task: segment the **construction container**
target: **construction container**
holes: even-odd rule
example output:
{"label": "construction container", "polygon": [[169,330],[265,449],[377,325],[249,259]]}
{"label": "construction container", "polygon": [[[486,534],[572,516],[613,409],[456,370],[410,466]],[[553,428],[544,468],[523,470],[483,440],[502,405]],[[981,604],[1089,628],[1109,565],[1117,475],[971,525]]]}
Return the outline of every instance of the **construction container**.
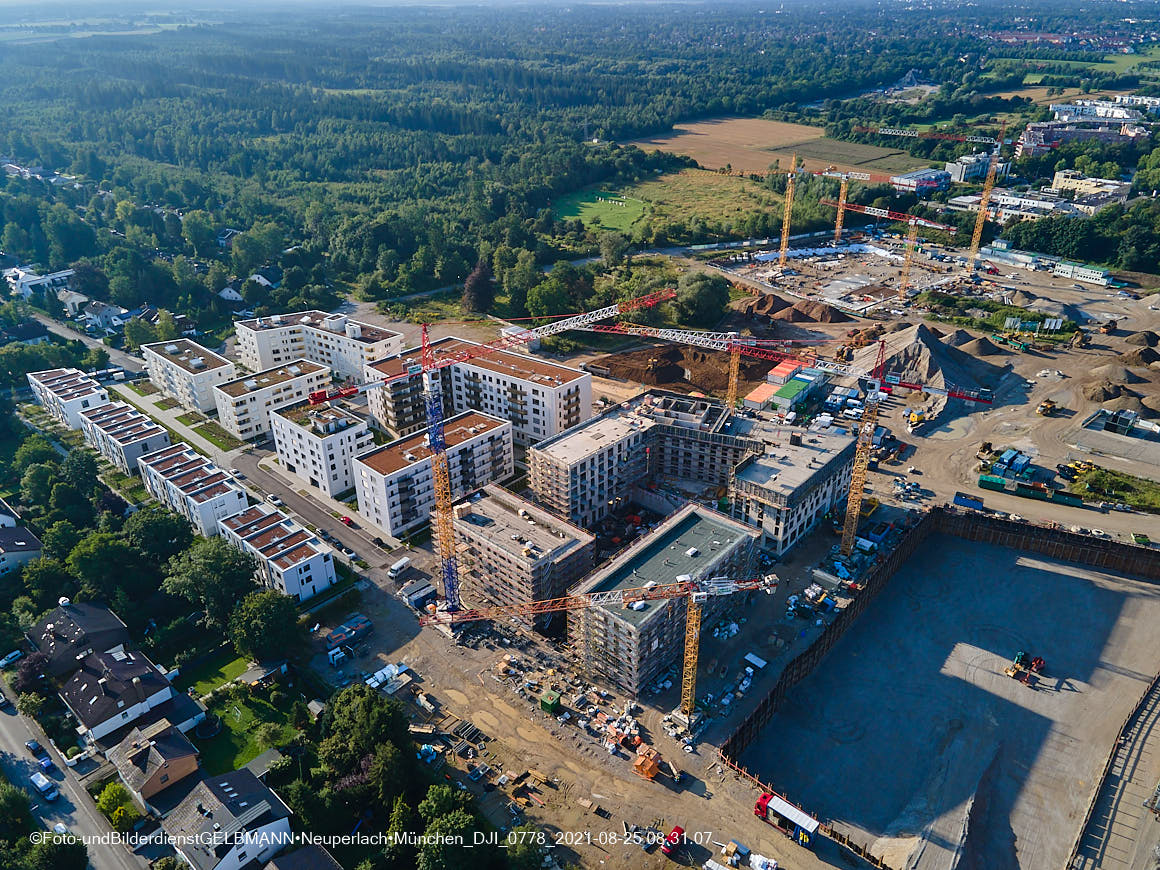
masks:
{"label": "construction container", "polygon": [[561,709],[561,696],[559,692],[548,690],[543,693],[540,698],[540,709],[552,715],[557,715]]}

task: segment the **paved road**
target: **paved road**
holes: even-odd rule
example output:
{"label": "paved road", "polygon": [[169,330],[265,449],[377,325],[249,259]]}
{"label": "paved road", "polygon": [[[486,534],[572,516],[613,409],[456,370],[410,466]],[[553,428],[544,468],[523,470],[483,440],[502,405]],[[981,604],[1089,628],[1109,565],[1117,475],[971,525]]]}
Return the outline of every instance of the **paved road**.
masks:
{"label": "paved road", "polygon": [[[24,746],[26,741],[34,738],[46,746],[46,738],[23,717],[11,710],[0,714],[0,764],[6,777],[15,785],[24,789],[34,796],[33,813],[48,828],[59,822],[76,835],[97,836],[109,833],[110,829],[103,816],[98,813],[76,776],[66,768],[60,765],[48,776],[55,781],[61,794],[54,803],[39,801],[30,782],[31,775],[39,769]],[[94,845],[89,847],[90,866],[96,870],[141,870],[147,866],[144,861],[132,855],[124,847]]]}
{"label": "paved road", "polygon": [[324,529],[340,542],[355,551],[357,555],[374,567],[381,567],[389,562],[389,554],[375,546],[371,541],[374,532],[346,527],[316,500],[299,495],[296,489],[284,479],[259,467],[259,462],[273,455],[270,451],[255,450],[233,456],[233,467],[245,475],[245,482],[256,487],[264,493],[278,496],[283,500],[285,509],[317,529]]}
{"label": "paved road", "polygon": [[82,333],[77,332],[44,315],[33,313],[34,317],[52,332],[67,339],[80,341],[90,348],[98,348],[106,350],[109,354],[110,362],[131,371],[140,372],[144,371],[144,365],[143,360],[122,350],[108,347],[100,341]]}

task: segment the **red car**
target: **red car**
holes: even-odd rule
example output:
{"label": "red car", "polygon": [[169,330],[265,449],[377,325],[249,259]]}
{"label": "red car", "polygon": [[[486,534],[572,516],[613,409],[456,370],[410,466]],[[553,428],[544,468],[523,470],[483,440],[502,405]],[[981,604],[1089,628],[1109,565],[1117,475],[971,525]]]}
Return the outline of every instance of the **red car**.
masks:
{"label": "red car", "polygon": [[681,847],[684,843],[684,829],[679,826],[674,826],[670,833],[666,837],[664,842],[661,847],[661,852],[666,855],[671,855]]}
{"label": "red car", "polygon": [[349,527],[353,527],[354,523],[352,519],[348,516],[343,516],[339,519],[343,524]]}

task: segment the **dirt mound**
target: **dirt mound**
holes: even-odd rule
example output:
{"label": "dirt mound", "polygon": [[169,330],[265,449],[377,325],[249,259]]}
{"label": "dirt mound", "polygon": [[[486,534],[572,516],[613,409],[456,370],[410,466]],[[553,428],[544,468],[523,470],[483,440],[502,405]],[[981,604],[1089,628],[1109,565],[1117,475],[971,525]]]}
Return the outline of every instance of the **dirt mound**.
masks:
{"label": "dirt mound", "polygon": [[967,342],[959,347],[962,351],[977,357],[994,355],[1003,352],[1000,348],[994,344],[986,337],[980,337]]}
{"label": "dirt mound", "polygon": [[[687,392],[694,390],[724,394],[728,389],[729,371],[729,360],[727,352],[707,351],[685,345],[669,345],[604,356],[593,361],[594,365],[607,367],[611,377]],[[771,365],[769,361],[753,360],[742,356],[741,360],[740,379],[745,384],[752,385],[763,380]],[[742,395],[749,389],[743,388]]]}
{"label": "dirt mound", "polygon": [[[995,387],[1004,373],[1003,367],[979,359],[963,349],[950,346],[942,341],[924,324],[918,324],[909,329],[886,336],[886,372],[900,376],[902,380],[923,384],[937,388],[945,388],[949,385],[965,390],[976,390]],[[852,367],[863,370],[873,370],[878,350],[875,344],[856,351]],[[946,404],[946,398],[935,397],[934,411],[941,410]]]}
{"label": "dirt mound", "polygon": [[1019,307],[1029,307],[1039,299],[1035,294],[1020,289],[1011,294],[1010,299],[1010,304]]}
{"label": "dirt mound", "polygon": [[1152,412],[1146,407],[1138,397],[1126,395],[1121,396],[1105,403],[1101,406],[1108,411],[1132,411],[1144,417],[1149,417],[1153,416]]}
{"label": "dirt mound", "polygon": [[1123,366],[1109,363],[1092,369],[1091,374],[1100,381],[1121,384],[1136,384],[1146,382],[1146,378],[1139,376]]}
{"label": "dirt mound", "polygon": [[940,334],[938,330],[932,328],[930,331],[935,335],[941,338],[944,344],[954,347],[962,347],[975,339],[970,333],[963,329],[957,329],[949,334]]}
{"label": "dirt mound", "polygon": [[1160,342],[1160,335],[1150,330],[1146,330],[1128,336],[1125,340],[1130,345],[1154,347]]}
{"label": "dirt mound", "polygon": [[1123,365],[1131,367],[1148,365],[1160,359],[1160,353],[1147,346],[1142,346],[1135,350],[1121,355],[1117,358]]}
{"label": "dirt mound", "polygon": [[853,319],[832,306],[825,303],[808,300],[799,300],[789,307],[785,308],[772,315],[772,319],[788,322],[836,323],[849,322]]}
{"label": "dirt mound", "polygon": [[763,294],[747,300],[744,309],[745,313],[750,314],[772,315],[789,307],[789,302],[773,294]]}
{"label": "dirt mound", "polygon": [[1085,385],[1082,390],[1083,396],[1090,401],[1098,402],[1102,403],[1120,397],[1124,392],[1121,386],[1110,381],[1101,381]]}
{"label": "dirt mound", "polygon": [[1141,400],[1144,406],[1151,411],[1160,414],[1160,394],[1156,395],[1148,396]]}

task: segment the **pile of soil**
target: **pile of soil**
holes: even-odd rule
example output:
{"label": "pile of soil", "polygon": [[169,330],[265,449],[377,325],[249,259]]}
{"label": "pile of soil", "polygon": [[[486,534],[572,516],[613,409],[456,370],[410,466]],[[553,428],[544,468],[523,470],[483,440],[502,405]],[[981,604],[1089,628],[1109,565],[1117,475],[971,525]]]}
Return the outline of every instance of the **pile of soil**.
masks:
{"label": "pile of soil", "polygon": [[1082,392],[1083,396],[1090,401],[1102,403],[1120,397],[1124,392],[1123,388],[1117,384],[1109,381],[1102,381],[1088,384],[1083,387]]}
{"label": "pile of soil", "polygon": [[[891,324],[887,331],[892,333],[902,331],[909,328],[914,324],[908,322],[900,321]],[[931,331],[937,334],[937,330],[933,330]]]}
{"label": "pile of soil", "polygon": [[1156,395],[1148,396],[1142,399],[1142,403],[1144,407],[1157,414],[1160,414],[1160,394]]}
{"label": "pile of soil", "polygon": [[1143,417],[1149,417],[1153,416],[1152,412],[1146,407],[1138,397],[1127,395],[1123,395],[1103,404],[1103,408],[1108,411],[1132,411]]}
{"label": "pile of soil", "polygon": [[1154,347],[1160,342],[1160,335],[1150,330],[1146,330],[1129,335],[1125,340],[1130,345]]}
{"label": "pile of soil", "polygon": [[1131,367],[1148,365],[1160,359],[1160,353],[1147,346],[1143,346],[1133,351],[1121,355],[1117,358],[1123,365]]}
{"label": "pile of soil", "polygon": [[[729,376],[729,355],[722,351],[705,351],[695,347],[680,345],[669,345],[600,357],[593,364],[607,367],[612,377],[673,389],[680,392],[696,391],[722,393],[727,392]],[[772,364],[767,361],[755,360],[742,356],[739,375],[742,382],[750,385],[763,381]]]}
{"label": "pile of soil", "polygon": [[[950,385],[965,390],[975,390],[995,387],[1004,373],[1004,368],[984,361],[959,348],[946,345],[926,324],[920,324],[886,337],[886,372],[899,375],[904,380],[940,388]],[[852,366],[857,369],[873,370],[878,350],[877,345],[870,345],[855,352]],[[946,398],[937,397],[934,410],[941,410],[946,404]]]}
{"label": "pile of soil", "polygon": [[789,302],[773,294],[763,294],[746,300],[743,311],[747,314],[773,315],[789,306]]}
{"label": "pile of soil", "polygon": [[1146,382],[1146,378],[1139,376],[1123,366],[1110,363],[1092,369],[1091,373],[1098,381],[1122,384],[1134,384]]}
{"label": "pile of soil", "polygon": [[783,309],[772,315],[772,319],[788,322],[840,323],[849,322],[854,319],[825,303],[808,300],[799,300],[789,307]]}
{"label": "pile of soil", "polygon": [[1039,298],[1030,292],[1020,289],[1011,294],[1010,299],[1010,304],[1019,307],[1029,308]]}
{"label": "pile of soil", "polygon": [[985,337],[980,337],[967,342],[960,347],[961,350],[974,356],[988,356],[1003,353],[1002,349],[997,346]]}
{"label": "pile of soil", "polygon": [[964,329],[957,329],[948,335],[942,334],[936,329],[931,328],[931,333],[942,339],[943,343],[953,347],[961,347],[974,340],[974,336]]}

